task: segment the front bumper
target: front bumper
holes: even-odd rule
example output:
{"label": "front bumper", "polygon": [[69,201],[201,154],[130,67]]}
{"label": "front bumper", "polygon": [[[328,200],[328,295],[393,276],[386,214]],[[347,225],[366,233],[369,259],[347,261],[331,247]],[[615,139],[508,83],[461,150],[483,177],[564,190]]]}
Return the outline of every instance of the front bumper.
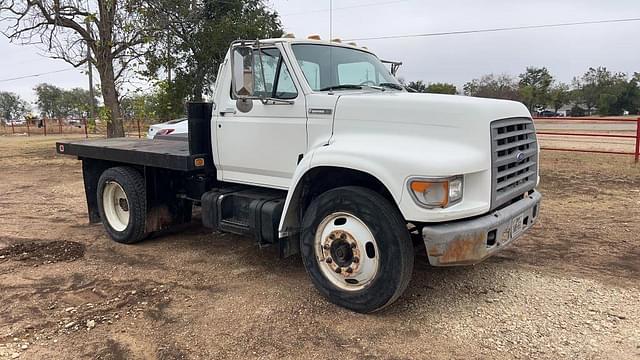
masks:
{"label": "front bumper", "polygon": [[[491,256],[522,235],[534,224],[537,219],[542,195],[535,190],[532,194],[506,207],[489,214],[468,220],[463,220],[447,223],[425,226],[421,232],[424,240],[430,264],[434,266],[448,266],[476,264]],[[522,219],[522,229],[515,234],[512,233],[514,229],[518,230],[519,225],[514,225],[514,219]]]}

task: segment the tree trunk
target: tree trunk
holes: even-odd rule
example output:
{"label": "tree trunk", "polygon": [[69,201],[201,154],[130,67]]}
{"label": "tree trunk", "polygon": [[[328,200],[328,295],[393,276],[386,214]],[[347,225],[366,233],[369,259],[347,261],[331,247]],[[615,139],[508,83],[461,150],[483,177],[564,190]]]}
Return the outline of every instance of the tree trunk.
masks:
{"label": "tree trunk", "polygon": [[107,122],[107,137],[125,137],[119,102],[118,95],[115,83],[115,76],[113,64],[114,59],[113,48],[113,29],[118,1],[114,0],[98,0],[99,12],[98,32],[100,41],[96,45],[94,51],[96,62],[96,66],[100,75],[101,85],[101,90],[108,117]]}
{"label": "tree trunk", "polygon": [[100,75],[101,85],[101,91],[105,106],[108,112],[107,127],[107,136],[108,138],[125,136],[117,92],[115,85],[114,72],[111,59],[102,59],[103,61],[98,60],[97,66]]}

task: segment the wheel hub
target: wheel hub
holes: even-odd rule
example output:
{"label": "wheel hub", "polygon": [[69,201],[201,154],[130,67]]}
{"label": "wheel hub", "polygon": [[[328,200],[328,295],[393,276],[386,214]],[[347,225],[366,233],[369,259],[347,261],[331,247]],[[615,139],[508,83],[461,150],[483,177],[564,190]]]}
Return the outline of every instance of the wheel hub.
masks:
{"label": "wheel hub", "polygon": [[316,232],[316,253],[319,267],[323,274],[335,285],[344,290],[355,291],[361,289],[373,280],[378,270],[379,263],[377,255],[369,256],[367,252],[367,247],[378,248],[375,239],[366,224],[356,217],[347,213],[340,212],[329,215],[320,223]]}
{"label": "wheel hub", "polygon": [[330,251],[333,258],[338,266],[343,267],[348,267],[352,262],[354,255],[351,245],[347,242],[342,240],[337,240],[332,243]]}
{"label": "wheel hub", "polygon": [[325,259],[325,263],[336,273],[346,277],[358,270],[358,261],[360,254],[356,241],[352,235],[343,230],[334,230],[323,241],[322,251]]}
{"label": "wheel hub", "polygon": [[123,198],[119,198],[118,201],[118,203],[120,207],[123,211],[129,211],[129,207],[128,204],[127,199]]}

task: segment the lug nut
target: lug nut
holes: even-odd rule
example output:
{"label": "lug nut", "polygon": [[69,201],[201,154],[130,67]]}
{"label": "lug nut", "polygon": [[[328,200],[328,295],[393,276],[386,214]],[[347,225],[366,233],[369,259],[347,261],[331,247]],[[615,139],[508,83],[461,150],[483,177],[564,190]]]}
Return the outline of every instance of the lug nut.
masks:
{"label": "lug nut", "polygon": [[354,249],[358,246],[357,245],[356,243],[351,243],[351,248]]}
{"label": "lug nut", "polygon": [[352,263],[357,263],[355,264],[359,263],[359,257],[355,256],[352,261],[354,262]]}
{"label": "lug nut", "polygon": [[329,244],[324,244],[323,247],[323,249],[327,250],[331,248],[330,247]]}
{"label": "lug nut", "polygon": [[343,233],[341,233],[339,238],[341,239],[339,240],[344,240],[346,239],[346,235]]}
{"label": "lug nut", "polygon": [[346,270],[347,273],[352,273],[353,271],[354,270],[350,267],[349,266]]}
{"label": "lug nut", "polygon": [[332,263],[332,259],[331,257],[327,257],[325,261],[326,261],[326,263],[330,264]]}
{"label": "lug nut", "polygon": [[335,272],[339,274],[340,272],[341,274],[342,269],[339,267],[335,269]]}
{"label": "lug nut", "polygon": [[334,240],[335,239],[335,235],[336,234],[332,233],[329,235],[329,239]]}

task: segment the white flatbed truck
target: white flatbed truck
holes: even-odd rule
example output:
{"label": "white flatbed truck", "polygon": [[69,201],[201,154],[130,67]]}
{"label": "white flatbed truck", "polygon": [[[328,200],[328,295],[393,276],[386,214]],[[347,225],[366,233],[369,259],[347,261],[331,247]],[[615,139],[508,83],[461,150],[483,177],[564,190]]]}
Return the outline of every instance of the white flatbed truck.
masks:
{"label": "white flatbed truck", "polygon": [[426,252],[432,266],[475,265],[514,241],[537,221],[541,195],[537,192],[539,148],[532,119],[526,107],[517,102],[444,95],[408,93],[373,52],[353,45],[309,39],[282,38],[233,42],[218,75],[213,103],[190,103],[188,107],[189,136],[145,140],[125,138],[58,142],[57,153],[77,156],[81,160],[90,222],[102,222],[113,241],[129,244],[139,242],[152,233],[191,220],[193,206],[200,206],[203,225],[213,230],[252,235],[260,246],[277,246],[282,257],[300,254],[313,284],[328,300],[358,312],[370,313],[393,303],[405,290],[412,275],[415,248]]}

